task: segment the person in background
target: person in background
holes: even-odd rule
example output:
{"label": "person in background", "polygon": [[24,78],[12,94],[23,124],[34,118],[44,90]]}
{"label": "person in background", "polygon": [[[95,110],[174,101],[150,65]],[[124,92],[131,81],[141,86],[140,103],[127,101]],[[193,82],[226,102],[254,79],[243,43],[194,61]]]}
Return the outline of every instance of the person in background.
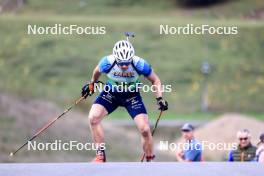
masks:
{"label": "person in background", "polygon": [[260,142],[258,143],[258,147],[256,153],[256,161],[259,162],[264,163],[264,134],[263,132],[260,136]]}
{"label": "person in background", "polygon": [[255,157],[256,151],[256,147],[252,145],[250,139],[251,141],[251,135],[249,131],[250,130],[245,129],[241,131],[238,131],[237,133],[237,137],[239,141],[239,143],[237,147],[237,149],[230,151],[228,159],[228,161],[233,162],[233,161],[240,162],[249,161],[253,161]]}
{"label": "person in background", "polygon": [[191,124],[187,123],[183,125],[181,129],[182,135],[186,142],[184,146],[184,149],[176,153],[176,159],[180,162],[197,162],[202,161],[202,147],[199,141],[196,140],[194,136],[194,128]]}

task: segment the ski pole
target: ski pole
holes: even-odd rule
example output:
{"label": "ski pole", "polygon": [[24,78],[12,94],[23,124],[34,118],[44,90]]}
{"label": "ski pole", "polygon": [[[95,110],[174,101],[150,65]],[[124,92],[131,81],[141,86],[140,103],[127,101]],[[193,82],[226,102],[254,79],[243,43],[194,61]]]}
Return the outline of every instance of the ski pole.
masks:
{"label": "ski pole", "polygon": [[[151,135],[154,136],[156,130],[160,119],[163,112],[162,110],[161,110],[155,124],[153,129]],[[141,160],[139,161],[143,162],[145,157],[145,153],[143,153],[141,157]]]}
{"label": "ski pole", "polygon": [[[28,140],[16,150],[15,151],[10,153],[9,156],[13,156],[14,155],[25,146],[31,141],[35,139],[37,137],[48,128],[53,124],[59,119],[67,113],[74,107],[78,104],[84,99],[85,99],[85,95],[81,97],[74,102],[69,108],[65,109],[65,111],[58,116],[54,118],[51,120],[38,131]],[[101,81],[97,81],[94,83],[100,83],[104,85],[105,84]],[[92,92],[89,92],[90,97],[92,94]]]}
{"label": "ski pole", "polygon": [[25,146],[31,141],[33,140],[37,137],[48,128],[64,115],[69,112],[72,108],[81,102],[84,98],[83,96],[81,97],[72,104],[69,108],[65,109],[65,111],[55,118],[54,118],[51,120],[45,125],[40,129],[28,140],[16,150],[15,151],[10,153],[9,156],[13,156],[14,155]]}

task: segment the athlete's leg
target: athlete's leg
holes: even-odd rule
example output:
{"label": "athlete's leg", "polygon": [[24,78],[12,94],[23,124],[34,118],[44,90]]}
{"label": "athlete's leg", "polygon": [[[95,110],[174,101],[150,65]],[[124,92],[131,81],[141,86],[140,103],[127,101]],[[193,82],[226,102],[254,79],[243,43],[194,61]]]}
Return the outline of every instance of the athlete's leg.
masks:
{"label": "athlete's leg", "polygon": [[93,140],[96,144],[100,144],[104,142],[104,136],[103,129],[101,123],[100,123],[103,118],[108,114],[107,110],[100,104],[93,104],[89,113],[89,116],[88,116]]}
{"label": "athlete's leg", "polygon": [[147,114],[138,114],[138,115],[134,117],[134,120],[139,131],[140,131],[142,138],[143,149],[146,155],[146,156],[151,157],[153,156],[153,144],[152,137],[148,120],[148,118]]}
{"label": "athlete's leg", "polygon": [[114,111],[118,106],[118,105],[115,100],[115,99],[111,93],[103,92],[101,92],[101,93],[96,99],[90,110],[89,115],[89,120],[91,132],[93,140],[93,142],[97,144],[97,149],[96,156],[93,162],[105,162],[106,160],[105,151],[105,147],[101,147],[104,142],[104,136],[103,129],[101,123],[102,119],[107,115]]}
{"label": "athlete's leg", "polygon": [[148,161],[151,161],[153,158],[153,144],[152,137],[148,120],[148,117],[146,109],[141,97],[139,93],[133,93],[135,94],[131,94],[129,98],[127,98],[124,104],[124,105],[128,112],[135,122],[137,127],[141,134],[143,147],[144,152]]}
{"label": "athlete's leg", "polygon": [[107,111],[101,104],[93,104],[89,113],[89,120],[91,132],[93,140],[93,142],[97,144],[96,157],[91,161],[94,162],[100,163],[102,162],[106,162],[106,159],[105,148],[106,147],[102,148],[104,142],[104,138],[103,129],[101,123],[100,123],[102,119],[106,116],[108,112]]}

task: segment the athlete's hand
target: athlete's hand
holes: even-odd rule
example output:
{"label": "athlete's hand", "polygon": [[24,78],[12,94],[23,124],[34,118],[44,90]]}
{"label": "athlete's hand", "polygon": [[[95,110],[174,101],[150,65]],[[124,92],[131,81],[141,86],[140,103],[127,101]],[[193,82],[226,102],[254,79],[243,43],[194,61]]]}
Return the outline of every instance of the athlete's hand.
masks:
{"label": "athlete's hand", "polygon": [[159,110],[164,111],[168,110],[168,102],[161,97],[157,97],[159,98],[156,98],[158,106],[159,106]]}
{"label": "athlete's hand", "polygon": [[82,97],[86,98],[85,99],[89,96],[91,96],[94,92],[94,82],[89,82],[91,83],[86,83],[82,88],[82,92],[81,93]]}

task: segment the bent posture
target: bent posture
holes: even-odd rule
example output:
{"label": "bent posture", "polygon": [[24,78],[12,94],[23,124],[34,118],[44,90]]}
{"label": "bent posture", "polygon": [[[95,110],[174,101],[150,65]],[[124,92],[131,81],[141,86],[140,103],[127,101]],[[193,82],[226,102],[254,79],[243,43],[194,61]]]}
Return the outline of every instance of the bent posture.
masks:
{"label": "bent posture", "polygon": [[[127,111],[134,121],[142,137],[143,149],[146,155],[146,160],[150,161],[154,159],[152,144],[152,138],[149,125],[147,112],[137,87],[139,82],[139,76],[143,75],[152,83],[157,101],[160,110],[164,111],[168,109],[168,104],[162,97],[161,84],[160,80],[149,64],[143,59],[134,55],[134,49],[131,43],[127,40],[121,40],[114,45],[113,54],[103,57],[99,63],[94,69],[90,83],[85,84],[82,89],[82,94],[85,98],[93,92],[94,84],[99,78],[101,74],[106,74],[108,78],[107,84],[108,89],[101,92],[94,102],[89,113],[89,119],[92,136],[95,143],[100,146],[100,144],[104,143],[104,135],[101,120],[121,106],[125,107]],[[97,150],[94,162],[106,162],[105,148],[99,147]]]}

